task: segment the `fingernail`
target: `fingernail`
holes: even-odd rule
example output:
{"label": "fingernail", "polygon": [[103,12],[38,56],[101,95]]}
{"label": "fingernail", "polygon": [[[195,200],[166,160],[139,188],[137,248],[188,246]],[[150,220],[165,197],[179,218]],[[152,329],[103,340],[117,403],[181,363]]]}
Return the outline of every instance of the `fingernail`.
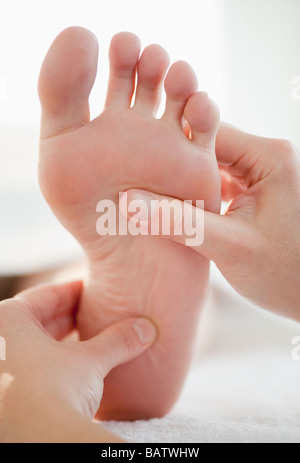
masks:
{"label": "fingernail", "polygon": [[149,192],[142,190],[132,190],[128,195],[128,212],[130,216],[132,211],[134,215],[136,211],[136,205],[133,204],[133,210],[131,210],[130,205],[131,202],[136,201],[142,202],[139,206],[139,211],[138,216],[139,220],[143,221],[148,222],[151,216],[151,212],[155,206],[155,201],[153,196]]}
{"label": "fingernail", "polygon": [[137,335],[141,344],[147,344],[154,341],[156,337],[157,334],[155,325],[148,319],[144,318],[141,318],[134,322],[133,327],[133,328]]}

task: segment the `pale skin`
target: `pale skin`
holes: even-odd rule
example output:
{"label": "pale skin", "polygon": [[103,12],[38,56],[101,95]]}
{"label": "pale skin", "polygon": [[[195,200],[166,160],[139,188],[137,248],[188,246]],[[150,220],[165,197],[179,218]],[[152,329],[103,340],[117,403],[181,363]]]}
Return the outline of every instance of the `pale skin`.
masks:
{"label": "pale skin", "polygon": [[102,395],[104,377],[114,368],[142,354],[155,340],[157,333],[155,326],[146,318],[133,318],[120,321],[106,329],[96,337],[86,342],[62,342],[61,340],[74,329],[76,312],[82,287],[81,281],[69,284],[54,286],[40,286],[21,293],[12,299],[0,302],[0,334],[6,341],[6,360],[0,360],[0,443],[54,442],[73,443],[124,442],[119,438],[108,432],[98,424],[93,423],[92,419],[98,410]]}
{"label": "pale skin", "polygon": [[[298,150],[288,141],[262,138],[247,134],[222,123],[217,138],[216,153],[222,176],[222,196],[225,201],[230,201],[227,212],[222,216],[204,211],[205,237],[203,244],[194,248],[195,252],[201,254],[215,262],[225,277],[236,291],[259,306],[300,322],[299,286],[300,270],[300,158]],[[132,190],[128,192],[128,199],[165,199],[172,201],[171,197],[165,197],[149,192]],[[184,244],[187,236],[174,236],[174,219],[171,225],[172,234],[163,237]],[[204,212],[192,206],[187,206],[195,221],[197,216]],[[180,209],[184,206],[179,204]]]}
{"label": "pale skin", "polygon": [[[220,178],[215,155],[215,139],[219,124],[219,111],[205,93],[197,92],[197,80],[191,67],[185,62],[176,62],[165,76],[169,63],[168,55],[159,45],[152,45],[146,48],[140,57],[140,41],[134,34],[122,33],[113,38],[110,48],[110,75],[105,109],[99,117],[90,122],[88,98],[96,76],[98,45],[94,35],[82,28],[70,28],[61,33],[50,48],[42,67],[39,83],[39,92],[42,108],[39,178],[42,192],[59,220],[80,242],[86,253],[89,266],[89,276],[84,285],[77,321],[81,339],[89,339],[114,322],[133,316],[145,316],[153,320],[158,329],[158,338],[151,348],[131,362],[114,370],[106,379],[104,394],[99,415],[100,419],[116,419],[127,420],[162,416],[169,411],[177,399],[188,371],[199,314],[206,297],[209,272],[209,260],[200,255],[175,243],[156,238],[143,239],[131,236],[101,237],[96,232],[96,224],[99,216],[95,208],[100,200],[109,199],[118,204],[119,193],[130,188],[144,188],[185,199],[197,200],[199,196],[206,201],[207,210],[218,213],[220,205]],[[166,110],[161,120],[155,118],[163,83],[167,97]],[[188,123],[188,128],[183,129],[183,117]],[[134,95],[135,79],[138,86]]]}
{"label": "pale skin", "polygon": [[[92,424],[90,419],[96,411],[100,402],[104,376],[111,368],[140,354],[151,345],[156,335],[155,329],[151,324],[142,344],[133,325],[137,320],[126,320],[109,328],[88,343],[80,343],[67,346],[57,341],[74,329],[74,318],[81,288],[80,282],[65,286],[33,289],[12,300],[0,303],[0,334],[8,340],[9,360],[0,363],[1,384],[0,393],[0,442],[122,442],[119,438]],[[299,306],[300,219],[300,164],[298,151],[289,142],[255,137],[223,125],[218,134],[216,150],[223,181],[222,195],[224,200],[233,200],[224,217],[205,212],[206,237],[203,245],[194,251],[214,260],[228,280],[238,292],[264,307],[300,321]],[[128,195],[133,199],[150,199],[161,199],[159,195],[152,192],[131,190]],[[182,245],[186,237],[167,237]],[[194,207],[193,214],[203,214]],[[34,377],[29,376],[28,371],[34,371]],[[91,383],[93,392],[91,401]]]}
{"label": "pale skin", "polygon": [[[0,303],[0,333],[8,339],[8,363],[0,361],[0,442],[123,442],[119,438],[91,423],[90,416],[98,409],[98,404],[90,405],[89,383],[95,379],[94,395],[100,400],[103,377],[109,369],[129,356],[142,352],[155,339],[155,329],[150,327],[148,344],[140,343],[130,321],[122,322],[105,331],[89,345],[72,345],[67,348],[56,340],[68,334],[74,327],[75,308],[81,289],[80,282],[65,286],[31,290],[12,300]],[[300,248],[299,244],[300,224],[299,202],[300,198],[300,167],[299,154],[291,144],[285,141],[263,139],[245,134],[230,127],[223,126],[219,133],[217,147],[219,162],[227,165],[227,173],[223,183],[223,199],[239,198],[239,206],[235,209],[233,201],[230,213],[222,216],[206,214],[206,238],[203,247],[195,250],[213,256],[226,277],[234,284],[235,289],[263,306],[299,321],[299,274]],[[245,183],[246,179],[252,179],[254,189],[246,196]],[[130,197],[143,198],[145,191],[129,191]],[[256,246],[260,246],[262,236],[268,252],[256,252]],[[237,268],[234,272],[228,263],[234,254]],[[269,286],[270,278],[274,282],[273,291],[263,290]],[[60,305],[53,296],[52,291],[59,293]],[[279,204],[285,215],[284,220],[278,213]],[[38,372],[38,377],[30,378],[29,371]],[[13,384],[5,374],[17,378]],[[272,267],[275,259],[280,260],[280,265]],[[70,390],[75,384],[76,393],[70,395]],[[53,365],[60,373],[53,375]],[[75,379],[73,362],[77,363]],[[151,198],[157,199],[158,195],[151,193]],[[181,244],[184,237],[176,238]],[[81,410],[89,410],[86,416]],[[241,271],[242,279],[236,278]],[[249,241],[249,232],[254,240]],[[241,180],[244,186],[241,194]],[[274,215],[279,216],[274,222]],[[290,274],[290,281],[285,277]],[[286,245],[279,246],[280,241]],[[262,255],[266,262],[262,263]]]}

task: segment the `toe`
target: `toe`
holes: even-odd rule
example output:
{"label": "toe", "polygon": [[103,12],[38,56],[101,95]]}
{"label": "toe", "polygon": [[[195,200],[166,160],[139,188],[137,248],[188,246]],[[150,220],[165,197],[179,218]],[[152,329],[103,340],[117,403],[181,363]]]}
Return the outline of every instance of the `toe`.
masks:
{"label": "toe", "polygon": [[199,92],[192,95],[187,102],[184,111],[184,117],[188,123],[191,129],[191,137],[194,142],[202,146],[210,149],[215,147],[215,142],[220,120],[220,114],[217,105],[210,99],[206,93],[202,92]]}
{"label": "toe", "polygon": [[140,53],[140,39],[135,35],[128,32],[123,32],[114,36],[111,42],[109,55],[110,61],[110,74],[107,97],[106,100],[106,107],[112,106],[129,107],[133,96],[135,85],[136,68]]}
{"label": "toe", "polygon": [[138,81],[135,104],[135,108],[150,114],[155,115],[161,100],[161,93],[163,80],[169,65],[169,57],[166,51],[161,46],[153,44],[145,49],[138,63]]}
{"label": "toe", "polygon": [[89,31],[83,28],[77,27],[72,27],[65,30],[55,39],[46,56],[41,69],[39,80],[39,93],[42,109],[41,138],[46,138],[71,129],[89,122],[89,108],[88,99],[96,76],[98,53],[98,45],[96,37]]}
{"label": "toe", "polygon": [[174,126],[182,128],[182,124],[183,112],[188,98],[197,91],[198,84],[196,75],[188,63],[180,61],[173,64],[170,69],[165,80],[165,89],[167,97],[165,112],[162,119]]}

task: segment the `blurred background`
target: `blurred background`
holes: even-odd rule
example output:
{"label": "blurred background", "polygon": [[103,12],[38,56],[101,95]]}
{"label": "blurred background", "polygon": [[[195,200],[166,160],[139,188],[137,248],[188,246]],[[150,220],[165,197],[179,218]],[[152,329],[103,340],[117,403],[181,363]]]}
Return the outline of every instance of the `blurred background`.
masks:
{"label": "blurred background", "polygon": [[256,134],[279,138],[288,138],[300,147],[300,133],[299,128],[300,102],[294,87],[300,72],[299,46],[300,40],[300,0],[185,0],[154,0],[150,2],[134,0],[113,0],[106,2],[95,0],[44,0],[12,0],[2,2],[0,21],[0,269],[2,296],[13,291],[11,277],[30,276],[51,270],[78,259],[82,252],[73,239],[60,225],[52,215],[39,192],[37,181],[38,136],[40,111],[36,88],[41,63],[54,37],[63,29],[72,25],[80,25],[91,29],[98,37],[100,45],[99,74],[91,98],[92,115],[96,116],[102,109],[108,73],[108,48],[111,37],[117,32],[128,29],[141,37],[144,46],[152,42],[158,42],[168,50],[172,60],[184,59],[190,62],[199,77],[199,88],[208,92],[220,107],[223,120]]}

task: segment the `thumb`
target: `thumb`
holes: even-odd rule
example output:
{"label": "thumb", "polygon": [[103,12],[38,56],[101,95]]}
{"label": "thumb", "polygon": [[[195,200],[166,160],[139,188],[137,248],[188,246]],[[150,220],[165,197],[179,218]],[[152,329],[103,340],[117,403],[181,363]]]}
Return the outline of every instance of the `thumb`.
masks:
{"label": "thumb", "polygon": [[[129,225],[129,231],[135,223],[141,235],[152,235],[161,236],[165,238],[184,245],[193,249],[204,256],[218,263],[225,260],[235,252],[243,242],[243,237],[247,232],[247,228],[242,220],[235,216],[231,215],[222,216],[214,213],[204,211],[203,208],[193,206],[192,204],[183,201],[143,190],[128,190],[123,196],[120,202],[120,209],[122,214],[128,219]],[[127,192],[126,202],[123,198]],[[134,215],[132,214],[138,210],[139,212]]]}
{"label": "thumb", "polygon": [[98,335],[90,340],[82,342],[82,344],[88,352],[89,358],[94,359],[96,368],[100,369],[103,378],[114,368],[131,360],[140,355],[152,345],[157,336],[157,331],[155,325],[149,319],[140,317],[141,318],[132,318],[120,321],[108,327]]}

